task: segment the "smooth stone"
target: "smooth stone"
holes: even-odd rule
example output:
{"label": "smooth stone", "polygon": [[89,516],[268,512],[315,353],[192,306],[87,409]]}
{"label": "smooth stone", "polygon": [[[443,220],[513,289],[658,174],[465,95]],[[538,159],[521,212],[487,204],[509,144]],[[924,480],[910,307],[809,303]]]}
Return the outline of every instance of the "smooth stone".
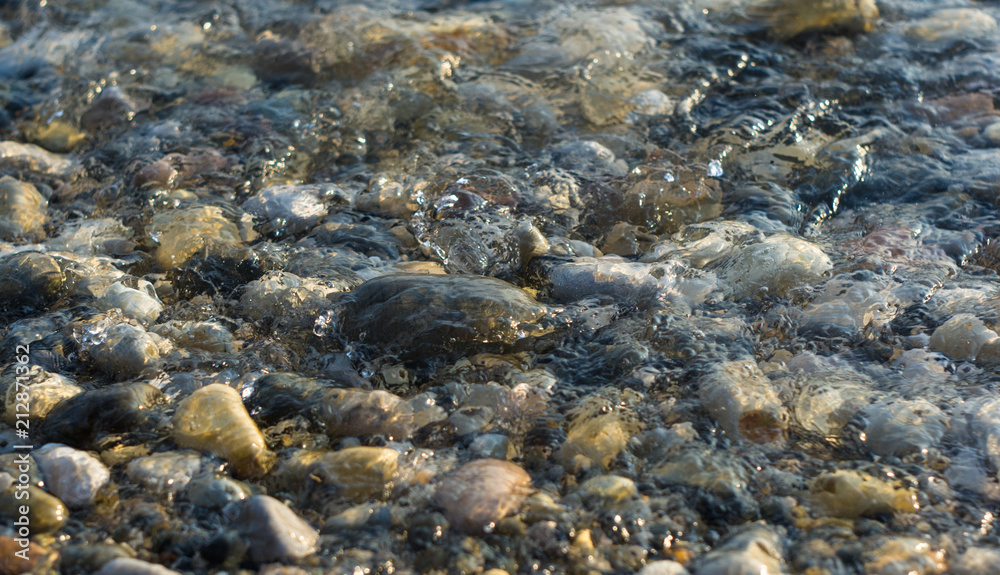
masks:
{"label": "smooth stone", "polygon": [[474,439],[469,448],[471,452],[482,458],[505,460],[513,459],[516,455],[516,449],[510,440],[507,436],[495,433],[487,433],[479,436]]}
{"label": "smooth stone", "polygon": [[674,561],[662,560],[660,561],[654,561],[649,563],[638,572],[638,575],[689,575],[689,571],[681,564]]}
{"label": "smooth stone", "polygon": [[217,383],[208,385],[194,392],[180,403],[173,419],[173,437],[180,447],[206,451],[230,462],[236,475],[250,477],[256,477],[267,473],[275,461],[276,455],[267,448],[265,438],[245,408],[239,393],[229,386]]}
{"label": "smooth stone", "polygon": [[952,575],[978,575],[988,573],[1000,573],[1000,550],[994,548],[980,547],[970,547],[963,553],[950,562],[949,568]]}
{"label": "smooth stone", "polygon": [[126,467],[125,474],[129,480],[155,493],[162,493],[171,494],[179,492],[187,487],[195,476],[202,470],[203,464],[202,455],[192,451],[171,451],[157,453],[147,456],[134,459]]}
{"label": "smooth stone", "polygon": [[327,214],[328,208],[323,202],[323,197],[336,196],[332,186],[327,184],[314,184],[312,185],[288,185],[272,186],[261,190],[242,204],[243,210],[258,217],[265,222],[261,233],[278,237],[297,234],[313,227]]}
{"label": "smooth stone", "polygon": [[294,560],[302,559],[316,552],[319,533],[285,504],[271,497],[264,495],[258,495],[249,499],[235,524],[241,534],[249,540],[249,553],[252,560],[257,563]]}
{"label": "smooth stone", "polygon": [[938,549],[930,541],[914,537],[878,537],[868,541],[862,558],[864,562],[864,573],[872,575],[900,575],[904,574],[935,575],[945,573],[947,566],[944,550]]}
{"label": "smooth stone", "polygon": [[541,330],[534,324],[545,315],[545,308],[521,289],[495,278],[471,276],[393,275],[368,280],[343,299],[342,330],[349,338],[401,353],[408,357],[423,357],[440,353],[471,352],[493,348],[507,348]]}
{"label": "smooth stone", "polygon": [[208,252],[216,252],[235,249],[244,245],[239,227],[224,216],[222,209],[216,206],[201,206],[161,212],[153,216],[147,234],[158,246],[155,255],[156,261],[163,270],[169,270],[181,265],[197,254]]}
{"label": "smooth stone", "polygon": [[940,408],[924,399],[914,400],[892,400],[878,402],[862,410],[862,414],[868,422],[866,429],[866,442],[873,453],[884,456],[895,456],[900,457],[937,446],[948,429],[948,417]]}
{"label": "smooth stone", "polygon": [[4,176],[0,181],[0,238],[11,240],[27,236],[37,240],[45,236],[43,225],[49,219],[46,210],[48,201],[29,183],[19,181],[9,176]]}
{"label": "smooth stone", "polygon": [[299,450],[283,461],[276,475],[286,489],[302,489],[307,482],[335,488],[338,496],[359,500],[371,498],[386,499],[391,492],[398,468],[399,452],[390,448],[355,446],[333,451],[315,451]]}
{"label": "smooth stone", "polygon": [[248,489],[239,482],[224,476],[216,477],[209,475],[203,475],[193,479],[187,487],[186,494],[189,501],[193,504],[212,509],[220,509],[231,503],[245,500],[249,497]]}
{"label": "smooth stone", "polygon": [[0,258],[0,309],[14,309],[24,306],[39,308],[58,300],[64,288],[66,277],[58,262],[51,256],[36,252],[24,252]]}
{"label": "smooth stone", "polygon": [[116,308],[121,310],[124,316],[134,319],[147,326],[155,322],[164,308],[163,304],[158,297],[152,284],[144,280],[138,280],[138,290],[126,286],[121,283],[112,283],[98,300],[97,307],[105,311]]}
{"label": "smooth stone", "polygon": [[749,469],[740,459],[730,454],[696,446],[685,448],[678,448],[670,456],[666,462],[652,470],[651,475],[660,482],[701,487],[720,495],[741,498],[747,497],[747,486],[750,479]]}
{"label": "smooth stone", "polygon": [[12,487],[0,492],[0,516],[12,524],[21,517],[20,508],[25,505],[26,501],[30,502],[29,511],[27,515],[32,535],[39,533],[51,533],[57,531],[67,524],[69,513],[63,501],[34,485],[29,485],[26,491],[28,495],[17,497],[18,488]]}
{"label": "smooth stone", "polygon": [[697,575],[780,575],[785,573],[781,539],[778,534],[761,524],[757,524],[728,538],[715,549],[706,554],[698,563],[693,572]]}
{"label": "smooth stone", "polygon": [[[49,372],[36,365],[31,367],[27,374],[17,374],[13,372],[8,375],[0,376],[0,389],[6,386],[4,418],[9,425],[13,426],[18,418],[17,413],[24,413],[24,409],[18,410],[17,393],[28,393],[30,400],[28,412],[30,422],[42,421],[60,402],[83,392],[84,388],[76,384],[64,376]],[[16,381],[18,376],[22,385],[20,391]]]}
{"label": "smooth stone", "polygon": [[841,470],[820,474],[809,482],[809,492],[805,497],[814,501],[824,513],[837,517],[854,518],[882,513],[912,513],[918,509],[916,491],[888,478],[884,474],[873,475],[863,470]]}
{"label": "smooth stone", "polygon": [[109,86],[101,91],[88,109],[83,112],[80,118],[80,125],[82,129],[92,133],[125,126],[134,118],[136,111],[135,103],[117,86]]}
{"label": "smooth stone", "polygon": [[110,481],[110,472],[102,462],[91,454],[60,444],[51,443],[31,452],[45,478],[48,489],[71,508],[85,508],[93,505],[96,495]]}
{"label": "smooth stone", "polygon": [[[40,563],[47,562],[51,559],[52,553],[49,549],[38,544],[33,541],[28,542],[27,553],[27,560],[23,555],[25,548],[12,536],[0,536],[0,575],[20,575],[28,573],[35,573]],[[14,554],[19,552],[23,554],[19,556]]]}
{"label": "smooth stone", "polygon": [[466,464],[442,481],[435,489],[434,502],[444,508],[446,516],[452,525],[470,534],[479,535],[492,532],[499,521],[518,508],[531,490],[531,477],[520,467],[510,462],[491,459],[479,459]]}
{"label": "smooth stone", "polygon": [[26,144],[10,141],[0,142],[0,167],[17,171],[22,170],[36,172],[55,177],[64,177],[69,175],[76,164],[73,160],[50,152],[33,144]]}
{"label": "smooth stone", "polygon": [[726,362],[710,368],[698,383],[699,399],[707,411],[716,419],[727,434],[734,438],[741,438],[759,442],[776,441],[784,438],[789,418],[780,398],[767,377],[752,360]]}
{"label": "smooth stone", "polygon": [[51,441],[63,443],[80,448],[87,445],[100,433],[127,433],[135,431],[150,431],[160,423],[160,415],[150,410],[163,401],[163,395],[159,390],[145,382],[136,382],[110,385],[94,390],[89,390],[60,402],[46,417],[43,427],[43,435]]}
{"label": "smooth stone", "polygon": [[875,0],[824,0],[817,2],[798,0],[757,0],[748,7],[750,14],[767,22],[772,33],[781,40],[789,40],[805,32],[819,32],[843,29],[855,32],[870,32],[879,14]]}
{"label": "smooth stone", "polygon": [[399,440],[408,438],[413,430],[413,408],[398,396],[383,390],[341,389],[330,389],[321,394],[320,403],[317,415],[329,435],[336,437],[362,435],[387,435]]}
{"label": "smooth stone", "polygon": [[576,493],[584,500],[595,500],[607,505],[619,503],[637,496],[639,492],[633,480],[615,475],[601,475],[587,480],[577,488]]}
{"label": "smooth stone", "polygon": [[265,317],[282,317],[298,312],[318,313],[321,309],[330,305],[329,295],[340,292],[323,280],[302,278],[288,272],[271,272],[256,280],[246,284],[240,303],[241,311],[253,319],[261,319]]}
{"label": "smooth stone", "polygon": [[151,327],[150,331],[162,337],[169,338],[178,346],[189,350],[199,350],[214,353],[237,353],[241,343],[229,330],[219,323],[208,321],[197,321],[187,322],[173,320]]}
{"label": "smooth stone", "polygon": [[998,29],[997,21],[985,11],[974,8],[946,8],[937,11],[925,18],[917,20],[908,24],[905,29],[905,34],[911,39],[930,43],[963,41],[972,38],[984,37],[996,34]]}
{"label": "smooth stone", "polygon": [[114,559],[103,565],[96,575],[180,575],[180,573],[167,568],[161,565],[150,563],[136,559],[130,558],[120,557]]}
{"label": "smooth stone", "polygon": [[973,362],[977,360],[984,346],[1000,340],[998,334],[989,328],[978,318],[971,314],[964,313],[954,315],[938,327],[931,336],[930,342],[931,348],[945,354],[954,359]]}
{"label": "smooth stone", "polygon": [[752,244],[742,249],[729,261],[724,264],[718,272],[729,283],[733,298],[738,300],[765,294],[782,297],[795,287],[815,284],[821,280],[826,272],[832,269],[832,262],[819,246],[786,233],[778,233],[758,243]]}
{"label": "smooth stone", "polygon": [[556,460],[565,467],[573,471],[591,467],[607,469],[615,457],[624,450],[630,438],[640,430],[635,423],[625,420],[617,411],[593,417],[586,417],[572,423],[567,434],[567,438],[555,453]]}
{"label": "smooth stone", "polygon": [[156,340],[141,327],[123,323],[106,328],[101,342],[88,349],[96,367],[107,374],[119,379],[127,379],[138,376],[160,364],[159,347]]}

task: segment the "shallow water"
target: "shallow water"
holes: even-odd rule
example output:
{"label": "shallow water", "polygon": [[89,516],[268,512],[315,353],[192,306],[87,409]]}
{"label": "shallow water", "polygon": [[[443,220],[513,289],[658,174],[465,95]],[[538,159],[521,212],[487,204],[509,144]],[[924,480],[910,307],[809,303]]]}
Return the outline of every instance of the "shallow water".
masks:
{"label": "shallow water", "polygon": [[[31,565],[7,562],[14,573],[156,573],[151,563],[182,573],[629,573],[963,574],[1000,572],[1000,540],[993,521],[1000,495],[998,194],[1000,190],[1000,8],[992,2],[732,0],[633,2],[383,2],[45,0],[0,5],[0,392],[3,403],[0,545],[6,558],[17,549],[18,489],[31,485]],[[16,467],[26,439],[36,448],[26,482]],[[28,437],[17,437],[21,392],[30,398]]]}

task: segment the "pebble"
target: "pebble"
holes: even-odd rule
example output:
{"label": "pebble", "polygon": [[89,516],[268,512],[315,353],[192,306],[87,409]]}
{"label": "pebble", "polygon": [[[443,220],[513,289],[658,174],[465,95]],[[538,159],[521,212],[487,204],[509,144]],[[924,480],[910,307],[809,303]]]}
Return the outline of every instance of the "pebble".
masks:
{"label": "pebble", "polygon": [[865,573],[873,575],[913,575],[937,575],[945,572],[947,567],[944,550],[935,549],[931,542],[921,539],[910,537],[879,537],[872,540],[865,546],[864,561]]}
{"label": "pebble", "polygon": [[867,444],[873,453],[884,456],[895,456],[899,457],[937,447],[948,428],[948,418],[942,410],[925,399],[881,401],[865,408],[862,413],[869,423],[866,428]]}
{"label": "pebble", "polygon": [[337,495],[358,501],[374,497],[384,499],[391,494],[398,471],[400,454],[395,449],[376,447],[356,446],[334,451],[315,451],[299,450],[284,460],[276,473],[282,485],[291,490],[299,490],[306,486],[306,482],[318,484],[335,488]]}
{"label": "pebble", "polygon": [[492,532],[499,521],[518,508],[530,491],[531,477],[517,465],[504,461],[489,459],[478,459],[466,464],[437,484],[434,495],[434,502],[444,508],[446,517],[452,525],[470,534],[479,535]]}
{"label": "pebble", "polygon": [[726,433],[734,438],[742,438],[760,442],[783,440],[789,417],[783,403],[767,377],[751,359],[746,361],[727,362],[714,366],[698,382],[698,397],[705,409],[715,418]]}
{"label": "pebble", "polygon": [[55,177],[65,177],[69,175],[75,166],[75,162],[68,158],[47,151],[40,147],[33,144],[26,144],[10,141],[2,141],[0,145],[0,168],[15,171],[24,171],[35,172]]}
{"label": "pebble", "polygon": [[329,435],[333,437],[368,435],[385,435],[397,440],[403,440],[409,437],[414,428],[412,407],[394,394],[381,390],[349,389],[328,389],[320,395],[317,416]]}
{"label": "pebble", "polygon": [[19,181],[9,176],[4,176],[0,181],[0,238],[10,240],[25,237],[37,240],[45,236],[43,225],[48,219],[47,209],[48,202],[45,197],[40,194],[34,186],[29,183]]}
{"label": "pebble", "polygon": [[749,297],[756,297],[765,294],[783,297],[794,287],[811,285],[819,282],[832,267],[832,262],[819,246],[786,233],[779,233],[742,249],[720,269],[720,275],[729,283],[733,298],[737,300]]}
{"label": "pebble", "polygon": [[20,490],[12,486],[0,493],[0,517],[4,518],[8,523],[12,524],[22,516],[21,507],[25,505],[25,501],[30,501],[29,510],[27,515],[32,535],[56,532],[65,526],[69,518],[69,512],[62,501],[35,485],[30,485],[24,491],[28,495],[20,497],[16,494]]}
{"label": "pebble", "polygon": [[716,453],[705,447],[694,445],[690,447],[671,451],[667,462],[653,469],[650,474],[661,482],[702,487],[720,495],[745,498],[747,493],[746,489],[750,478],[749,468],[738,458],[726,453]]}
{"label": "pebble", "polygon": [[853,518],[882,513],[912,513],[918,509],[916,491],[883,472],[874,474],[861,470],[851,470],[843,469],[818,475],[809,483],[809,497],[821,506],[822,512],[836,517]]}
{"label": "pebble", "polygon": [[249,497],[249,491],[246,486],[234,480],[224,476],[216,477],[209,475],[200,475],[191,481],[186,490],[186,495],[189,501],[196,505],[212,509],[221,509],[231,503],[243,501]]}
{"label": "pebble", "polygon": [[235,389],[223,384],[214,383],[197,390],[179,404],[173,419],[173,437],[180,447],[196,449],[209,452],[227,461],[232,465],[234,473],[239,476],[254,477],[265,474],[274,463],[276,455],[268,450],[264,437],[244,406],[240,395]]}
{"label": "pebble", "polygon": [[285,504],[269,496],[259,495],[251,498],[247,501],[235,525],[241,534],[248,539],[250,558],[257,563],[264,563],[302,559],[316,552],[319,533]]}
{"label": "pebble", "polygon": [[373,278],[355,289],[343,302],[342,329],[350,339],[416,357],[452,352],[464,352],[507,347],[539,330],[534,324],[544,315],[545,308],[521,289],[495,278],[468,276],[401,275]]}
{"label": "pebble", "polygon": [[821,3],[816,3],[800,0],[758,0],[749,7],[750,13],[767,21],[773,34],[783,40],[789,40],[805,32],[820,32],[844,29],[855,32],[864,32],[871,31],[879,14],[875,0],[827,0]]}
{"label": "pebble", "polygon": [[931,348],[945,354],[954,359],[973,362],[979,360],[1000,361],[1000,336],[994,331],[990,329],[978,318],[970,314],[956,314],[937,328],[931,336],[930,342]]}
{"label": "pebble", "polygon": [[80,117],[80,125],[85,131],[93,133],[125,126],[134,118],[136,111],[135,103],[117,86],[110,86],[101,91],[99,96],[95,99],[91,105]]}
{"label": "pebble", "polygon": [[150,331],[165,338],[169,338],[180,347],[190,350],[199,350],[214,353],[224,353],[229,354],[237,352],[241,342],[227,329],[218,322],[206,321],[196,321],[188,322],[172,320],[151,327]]}
{"label": "pebble", "polygon": [[718,546],[699,560],[693,572],[697,575],[780,575],[786,572],[780,536],[768,527],[757,524],[730,536]]}
{"label": "pebble", "polygon": [[593,467],[606,470],[617,455],[622,452],[633,435],[641,428],[634,422],[626,420],[618,411],[593,417],[582,417],[572,423],[567,433],[567,438],[560,446],[555,455],[557,461],[572,471]]}
{"label": "pebble", "polygon": [[143,280],[138,280],[138,289],[128,287],[121,283],[112,283],[97,302],[98,307],[106,311],[112,309],[119,309],[124,316],[136,320],[145,326],[153,324],[165,307],[156,294],[154,287],[150,282]]}
{"label": "pebble", "polygon": [[266,317],[278,317],[295,314],[314,313],[318,315],[320,310],[330,305],[329,295],[340,291],[329,286],[327,282],[315,279],[304,279],[288,272],[271,272],[256,280],[248,283],[240,300],[241,311],[253,319],[260,319]]}
{"label": "pebble", "polygon": [[1000,550],[994,548],[980,547],[969,547],[966,551],[952,560],[949,564],[949,570],[952,575],[978,575],[986,573],[996,573],[1000,572]]}
{"label": "pebble", "polygon": [[160,565],[136,559],[123,557],[119,557],[108,562],[103,565],[96,575],[180,575],[179,572],[172,570]]}
{"label": "pebble", "polygon": [[469,448],[472,453],[481,458],[504,460],[509,460],[514,458],[517,452],[516,448],[507,436],[495,433],[484,433],[474,439]]}
{"label": "pebble", "polygon": [[122,323],[107,328],[99,335],[91,334],[101,339],[99,343],[89,347],[88,351],[95,366],[103,372],[120,380],[133,378],[158,367],[161,362],[158,341],[141,327]]}
{"label": "pebble", "polygon": [[576,493],[585,501],[597,501],[606,506],[614,505],[633,498],[639,494],[634,482],[629,478],[616,475],[601,475],[587,480],[578,487]]}
{"label": "pebble", "polygon": [[266,235],[280,237],[304,232],[315,226],[327,213],[327,208],[323,202],[323,197],[331,197],[335,195],[330,185],[312,184],[314,185],[285,185],[268,187],[260,191],[242,204],[243,210],[260,218],[265,223],[260,231]]}
{"label": "pebble", "polygon": [[[26,374],[20,374],[21,391],[27,391],[30,395],[29,422],[42,421],[62,400],[75,396],[85,390],[65,376],[49,372],[36,365],[31,367]],[[14,371],[9,378],[5,375],[0,376],[0,386],[6,386],[4,419],[9,425],[13,426],[18,418],[17,395],[19,391]]]}
{"label": "pebble", "polygon": [[154,493],[175,494],[185,489],[196,475],[202,470],[203,465],[202,456],[194,451],[170,451],[157,453],[144,457],[135,458],[126,466],[125,475],[131,481]]}
{"label": "pebble", "polygon": [[243,240],[239,228],[225,216],[221,208],[217,206],[200,206],[167,211],[154,215],[147,232],[148,237],[158,246],[155,253],[156,261],[162,270],[169,270],[181,265],[197,254],[212,252],[218,253],[243,247]]}
{"label": "pebble", "polygon": [[976,38],[987,37],[996,33],[998,29],[997,21],[985,11],[974,8],[946,8],[938,10],[927,17],[908,23],[905,29],[905,33],[910,39],[930,43],[951,43]]}
{"label": "pebble", "polygon": [[163,401],[163,395],[159,390],[145,382],[135,382],[110,385],[94,390],[89,390],[69,398],[56,405],[46,418],[42,430],[45,437],[51,441],[63,443],[79,448],[87,446],[91,440],[101,433],[127,433],[135,431],[149,431],[160,423],[159,416],[150,409]]}
{"label": "pebble", "polygon": [[649,563],[638,572],[638,575],[689,575],[689,572],[682,564],[675,561],[663,560],[658,561],[653,561]]}
{"label": "pebble", "polygon": [[14,309],[22,306],[39,307],[52,303],[59,298],[64,289],[66,277],[58,262],[51,256],[36,252],[26,252],[11,255],[0,258],[0,309]]}
{"label": "pebble", "polygon": [[23,555],[19,556],[14,554],[19,552],[23,553],[25,549],[14,537],[6,536],[0,536],[0,575],[19,575],[37,572],[40,563],[48,563],[54,555],[50,550],[32,541],[28,541],[27,554],[27,560]]}
{"label": "pebble", "polygon": [[102,462],[91,454],[61,444],[51,443],[31,452],[45,478],[48,489],[70,508],[86,508],[92,506],[97,494],[110,480],[110,472]]}

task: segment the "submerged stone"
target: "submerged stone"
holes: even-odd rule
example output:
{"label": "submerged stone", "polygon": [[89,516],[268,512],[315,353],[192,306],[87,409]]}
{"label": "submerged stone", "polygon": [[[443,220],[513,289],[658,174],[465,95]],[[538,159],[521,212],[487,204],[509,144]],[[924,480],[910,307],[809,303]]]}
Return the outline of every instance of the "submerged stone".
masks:
{"label": "submerged stone", "polygon": [[9,240],[27,236],[33,239],[44,237],[43,225],[48,218],[46,211],[48,202],[37,190],[34,185],[20,181],[5,175],[0,181],[0,238]]}
{"label": "submerged stone", "polygon": [[443,508],[451,524],[470,534],[479,535],[492,532],[500,520],[519,507],[530,491],[531,477],[522,469],[513,463],[490,459],[479,459],[466,464],[439,484],[435,490],[434,501]]}
{"label": "submerged stone", "polygon": [[536,323],[545,315],[545,308],[522,290],[498,279],[484,277],[466,276],[393,275],[370,280],[353,291],[343,301],[342,330],[349,338],[410,357],[418,357],[442,353],[485,351],[491,349],[506,349],[514,346],[520,341],[543,330]]}

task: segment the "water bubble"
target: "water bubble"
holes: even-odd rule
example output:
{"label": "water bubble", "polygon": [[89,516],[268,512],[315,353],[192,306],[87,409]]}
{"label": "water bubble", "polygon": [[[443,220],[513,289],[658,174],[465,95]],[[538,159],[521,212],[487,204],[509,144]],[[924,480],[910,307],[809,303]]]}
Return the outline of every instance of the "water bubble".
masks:
{"label": "water bubble", "polygon": [[331,309],[320,314],[316,319],[314,323],[313,333],[318,337],[324,337],[329,333],[331,326],[334,323],[335,315]]}
{"label": "water bubble", "polygon": [[724,173],[721,162],[716,159],[709,162],[707,170],[707,174],[709,177],[716,178],[722,177]]}
{"label": "water bubble", "polygon": [[664,175],[664,180],[668,182],[673,182],[677,179],[671,171],[667,171]]}

